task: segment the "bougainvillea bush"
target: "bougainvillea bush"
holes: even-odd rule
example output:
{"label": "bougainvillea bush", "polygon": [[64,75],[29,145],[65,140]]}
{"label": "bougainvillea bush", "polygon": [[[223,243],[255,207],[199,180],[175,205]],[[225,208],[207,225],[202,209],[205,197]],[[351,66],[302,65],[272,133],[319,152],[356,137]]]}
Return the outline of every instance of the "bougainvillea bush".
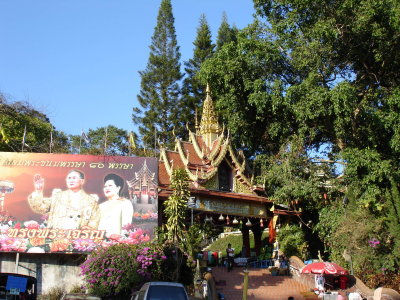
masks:
{"label": "bougainvillea bush", "polygon": [[[90,293],[100,296],[116,297],[116,299],[122,299],[126,296],[130,295],[132,291],[139,289],[143,283],[150,281],[171,281],[174,275],[172,270],[178,269],[182,270],[180,278],[186,279],[181,283],[188,284],[193,277],[192,270],[189,266],[188,261],[188,256],[183,253],[179,249],[175,250],[171,249],[171,245],[166,244],[162,245],[155,243],[146,243],[137,245],[121,244],[111,245],[110,247],[98,249],[92,252],[88,258],[81,266],[81,270],[86,282],[86,287]],[[177,260],[177,252],[181,259]]]}
{"label": "bougainvillea bush", "polygon": [[143,282],[154,279],[158,279],[160,277],[162,261],[166,259],[162,250],[156,245],[149,245],[145,244],[137,245],[120,244],[114,245],[107,248],[101,248],[93,252],[81,266],[82,275],[85,277],[86,285],[90,292],[96,295],[103,296],[107,296],[123,294],[129,294],[131,290],[139,287]]}

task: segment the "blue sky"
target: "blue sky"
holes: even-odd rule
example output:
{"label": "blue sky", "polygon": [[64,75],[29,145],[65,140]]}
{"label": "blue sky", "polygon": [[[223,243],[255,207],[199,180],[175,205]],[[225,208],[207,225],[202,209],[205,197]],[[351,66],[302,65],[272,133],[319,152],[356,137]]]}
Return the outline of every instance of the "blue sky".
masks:
{"label": "blue sky", "polygon": [[[156,23],[160,0],[0,0],[0,34],[1,38],[0,57],[0,91],[12,101],[27,101],[35,108],[45,113],[56,128],[68,134],[80,134],[82,130],[95,129],[102,126],[113,125],[128,130],[136,130],[131,121],[132,107],[137,106],[137,97],[140,87],[140,78],[138,71],[144,70],[148,61],[149,47]],[[253,4],[251,0],[172,0],[176,33],[182,56],[181,64],[193,56],[193,47],[200,16],[204,12],[210,26],[214,43],[222,19],[223,11],[227,14],[228,22],[242,28],[252,22]]]}

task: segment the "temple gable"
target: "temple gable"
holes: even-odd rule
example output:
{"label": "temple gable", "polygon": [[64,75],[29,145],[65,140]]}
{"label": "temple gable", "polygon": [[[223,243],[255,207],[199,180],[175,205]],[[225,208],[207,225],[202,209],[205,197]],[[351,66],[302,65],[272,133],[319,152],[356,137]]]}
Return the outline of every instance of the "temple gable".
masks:
{"label": "temple gable", "polygon": [[[170,178],[174,169],[181,168],[185,169],[192,183],[191,188],[200,189],[215,190],[225,192],[242,193],[252,195],[256,195],[251,181],[250,176],[246,170],[246,161],[243,155],[237,154],[233,148],[229,133],[218,123],[218,119],[210,93],[209,85],[207,86],[206,95],[203,105],[203,112],[199,126],[196,119],[196,132],[193,132],[187,127],[189,134],[189,141],[183,141],[180,139],[176,138],[174,151],[161,147],[160,152],[160,159],[163,169]],[[168,180],[164,183],[168,185]]]}

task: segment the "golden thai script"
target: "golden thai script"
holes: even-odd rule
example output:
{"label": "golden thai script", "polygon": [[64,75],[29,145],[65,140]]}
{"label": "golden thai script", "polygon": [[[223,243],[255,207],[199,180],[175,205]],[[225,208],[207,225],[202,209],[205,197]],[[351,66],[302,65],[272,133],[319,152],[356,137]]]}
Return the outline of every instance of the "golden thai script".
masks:
{"label": "golden thai script", "polygon": [[30,167],[57,167],[76,168],[80,168],[85,167],[86,162],[68,161],[62,161],[42,160],[38,161],[34,160],[20,160],[6,159],[2,162],[2,166],[11,167],[15,166]]}
{"label": "golden thai script", "polygon": [[125,169],[123,170],[129,169],[133,169],[134,165],[135,164],[127,163],[109,163],[108,166],[109,169]]}
{"label": "golden thai script", "polygon": [[74,230],[53,229],[45,228],[36,229],[28,228],[20,228],[22,229],[14,228],[9,228],[8,231],[8,236],[15,238],[29,238],[27,239],[35,238],[39,238],[58,239],[62,238],[73,239],[73,240],[78,239],[83,239],[100,240],[104,239],[105,235],[105,230],[94,230],[90,229]]}

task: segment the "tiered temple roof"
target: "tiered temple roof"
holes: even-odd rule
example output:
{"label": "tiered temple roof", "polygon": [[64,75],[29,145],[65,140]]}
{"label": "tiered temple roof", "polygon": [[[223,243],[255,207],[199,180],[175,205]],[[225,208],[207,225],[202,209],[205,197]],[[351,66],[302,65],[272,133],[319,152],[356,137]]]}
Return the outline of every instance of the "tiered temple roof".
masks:
{"label": "tiered temple roof", "polygon": [[176,137],[174,151],[161,147],[160,152],[159,175],[159,184],[161,188],[168,188],[173,170],[179,168],[185,169],[191,181],[191,188],[199,190],[218,190],[218,171],[224,161],[231,171],[232,189],[228,192],[245,194],[257,198],[267,199],[256,195],[255,191],[257,188],[253,185],[250,172],[246,166],[246,161],[242,152],[236,153],[231,143],[231,138],[229,132],[219,125],[218,120],[210,94],[210,90],[207,85],[206,98],[203,105],[203,112],[199,126],[196,119],[196,133],[187,128],[189,135],[189,141],[183,141]]}

